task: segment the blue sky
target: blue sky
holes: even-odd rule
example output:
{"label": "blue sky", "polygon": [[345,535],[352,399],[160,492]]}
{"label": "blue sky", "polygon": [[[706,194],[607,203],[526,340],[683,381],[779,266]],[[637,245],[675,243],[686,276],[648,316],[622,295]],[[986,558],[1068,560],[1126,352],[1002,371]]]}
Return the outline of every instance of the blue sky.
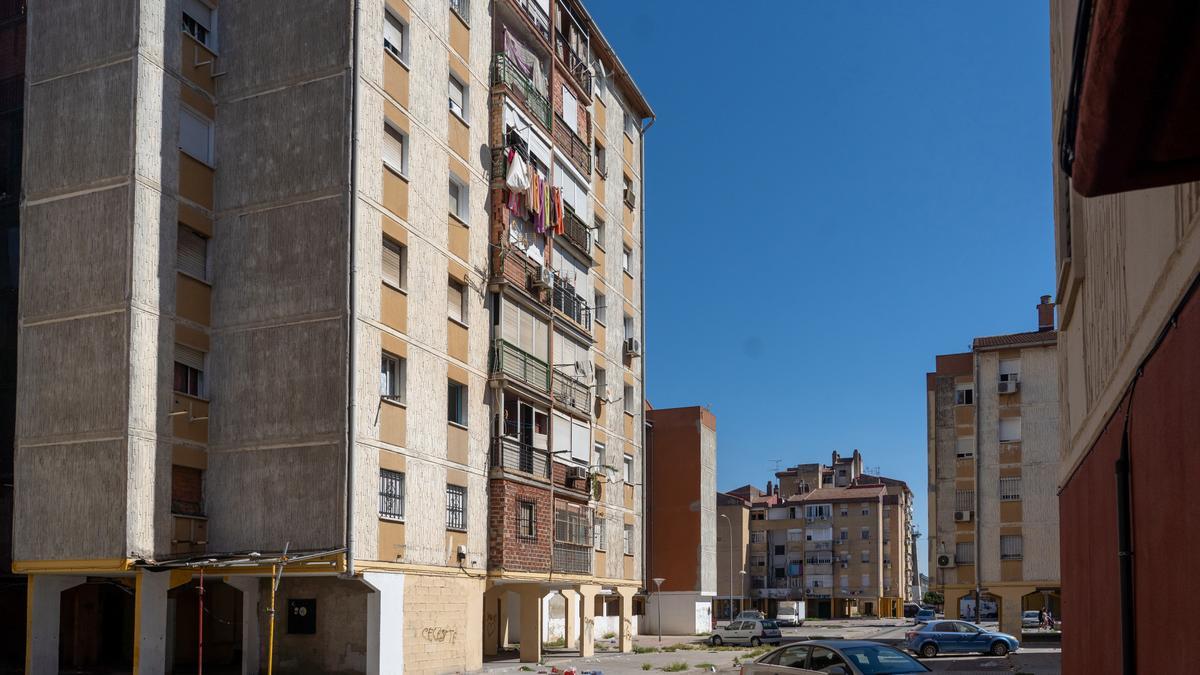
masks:
{"label": "blue sky", "polygon": [[933,367],[935,354],[966,351],[973,336],[1035,329],[1038,296],[1054,292],[1047,8],[1044,2],[743,2],[736,13],[726,1],[592,0],[587,6],[659,115],[647,141],[647,381],[649,401],[657,407],[708,404],[718,419],[718,488],[767,483],[776,465],[828,460],[832,451],[862,450],[867,464],[908,482],[916,496],[918,524],[927,531],[924,374]]}

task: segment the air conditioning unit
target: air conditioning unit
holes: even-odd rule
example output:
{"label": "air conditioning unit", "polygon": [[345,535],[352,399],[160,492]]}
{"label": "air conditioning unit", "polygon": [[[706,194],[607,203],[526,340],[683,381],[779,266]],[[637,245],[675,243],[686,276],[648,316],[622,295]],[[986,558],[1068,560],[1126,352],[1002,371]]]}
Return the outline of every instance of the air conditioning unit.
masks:
{"label": "air conditioning unit", "polygon": [[624,354],[628,356],[636,357],[641,355],[642,348],[639,339],[632,337],[626,339],[624,343]]}
{"label": "air conditioning unit", "polygon": [[578,466],[572,466],[567,468],[566,476],[568,480],[585,480],[587,477],[587,472],[586,468]]}
{"label": "air conditioning unit", "polygon": [[1009,394],[1016,393],[1019,389],[1019,381],[1014,379],[1010,380],[1005,380],[998,382],[998,394]]}
{"label": "air conditioning unit", "polygon": [[553,272],[548,268],[543,266],[538,268],[536,272],[530,270],[530,282],[534,287],[549,288],[553,287]]}
{"label": "air conditioning unit", "polygon": [[955,566],[955,559],[953,555],[949,554],[938,554],[936,561],[938,568],[947,568]]}
{"label": "air conditioning unit", "polygon": [[970,522],[973,518],[974,512],[969,510],[962,511],[956,511],[954,516],[955,522]]}

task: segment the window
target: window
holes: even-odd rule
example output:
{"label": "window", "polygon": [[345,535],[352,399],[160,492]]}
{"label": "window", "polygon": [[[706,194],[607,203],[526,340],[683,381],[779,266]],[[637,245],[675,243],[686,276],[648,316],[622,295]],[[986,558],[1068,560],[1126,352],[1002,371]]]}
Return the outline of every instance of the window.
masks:
{"label": "window", "polygon": [[957,564],[974,564],[974,546],[973,542],[961,542],[956,544],[955,553],[955,560]]}
{"label": "window", "polygon": [[956,386],[955,397],[955,405],[973,405],[973,384],[960,384]]}
{"label": "window", "polygon": [[796,528],[789,528],[787,531],[787,540],[790,542],[796,541],[795,542],[803,541],[803,530]]}
{"label": "window", "polygon": [[969,511],[974,510],[974,503],[975,495],[974,490],[955,490],[955,509],[959,511]]}
{"label": "window", "polygon": [[845,574],[839,576],[839,585],[843,592],[847,590],[849,586],[849,575]]}
{"label": "window", "polygon": [[750,531],[750,543],[761,543],[765,542],[765,531]]}
{"label": "window", "polygon": [[177,270],[202,281],[207,281],[207,247],[208,239],[190,228],[179,224],[177,236]]}
{"label": "window", "polygon": [[467,386],[449,379],[448,384],[448,421],[455,424],[463,426],[467,426]]}
{"label": "window", "polygon": [[518,504],[518,523],[517,532],[519,537],[532,539],[536,537],[535,514],[535,503],[521,500]]}
{"label": "window", "polygon": [[449,5],[452,10],[465,20],[469,14],[469,0],[449,0]]}
{"label": "window", "polygon": [[381,468],[380,473],[379,495],[380,499],[379,512],[381,518],[401,521],[404,517],[404,486],[405,474]]}
{"label": "window", "polygon": [[404,132],[385,121],[384,128],[382,154],[382,161],[387,167],[400,176],[408,176],[408,137]]}
{"label": "window", "polygon": [[606,528],[607,518],[603,515],[598,515],[594,520],[594,528],[593,532],[594,540],[594,549],[604,552],[607,548],[607,526]]}
{"label": "window", "polygon": [[1020,368],[1021,363],[1019,359],[1010,359],[999,361],[999,382],[1019,382]]}
{"label": "window", "polygon": [[626,273],[631,274],[631,256],[632,252],[629,246],[623,246],[622,261],[622,270]]}
{"label": "window", "polygon": [[839,535],[839,540],[843,542],[848,541],[848,528],[840,528]]}
{"label": "window", "polygon": [[870,563],[870,551],[866,549],[861,551],[861,563]]}
{"label": "window", "polygon": [[625,414],[636,414],[636,403],[634,389],[631,385],[626,384],[624,387],[624,393],[623,397]]}
{"label": "window", "polygon": [[863,505],[863,506],[861,510],[861,515],[864,516],[869,516],[870,514],[870,506],[868,505]]}
{"label": "window", "polygon": [[553,450],[556,457],[564,459],[568,456],[574,461],[582,465],[587,465],[590,459],[591,443],[591,430],[589,424],[567,417],[556,412],[552,418],[552,428]]}
{"label": "window", "polygon": [[632,114],[627,110],[623,110],[623,125],[624,133],[632,138],[636,132],[636,123]]}
{"label": "window", "polygon": [[594,142],[595,161],[596,173],[602,178],[606,178],[607,173],[606,158],[606,151],[604,146],[598,140]]}
{"label": "window", "polygon": [[206,356],[204,352],[176,343],[174,361],[174,391],[197,397],[204,397],[206,391],[205,387],[204,374]]}
{"label": "window", "polygon": [[636,334],[633,316],[624,313],[623,318],[623,333],[626,340],[636,337]]}
{"label": "window", "polygon": [[402,64],[408,61],[407,49],[408,43],[408,26],[389,11],[385,11],[384,40],[384,50]]}
{"label": "window", "polygon": [[1023,539],[1021,535],[1000,535],[1000,554],[1001,560],[1020,560],[1023,556]]}
{"label": "window", "polygon": [[623,553],[626,555],[633,555],[633,537],[634,527],[629,524],[625,524],[623,532]]}
{"label": "window", "polygon": [[188,109],[181,109],[179,125],[179,148],[190,156],[207,165],[213,165],[212,149],[213,122]]}
{"label": "window", "polygon": [[548,349],[549,337],[547,324],[532,312],[520,305],[505,300],[501,306],[502,322],[500,329],[500,335],[504,340],[525,352],[543,361],[548,359]]}
{"label": "window", "polygon": [[215,13],[213,9],[199,0],[183,0],[182,11],[182,31],[210,49],[215,49],[216,45],[215,22]]}
{"label": "window", "polygon": [[171,465],[171,513],[185,515],[204,516],[203,494],[203,470],[179,465]]}
{"label": "window", "polygon": [[773,571],[774,571],[774,578],[781,579],[786,577],[786,572],[785,567],[775,567]]}
{"label": "window", "polygon": [[607,373],[605,368],[597,366],[595,368],[595,378],[597,395],[607,397]]}
{"label": "window", "polygon": [[405,366],[406,362],[403,358],[384,352],[381,357],[381,367],[380,396],[394,402],[405,403]]}
{"label": "window", "polygon": [[449,213],[465,223],[469,215],[469,190],[467,185],[452,173],[449,178]]}
{"label": "window", "polygon": [[785,545],[774,545],[774,555],[781,556],[785,555]]}
{"label": "window", "polygon": [[960,437],[956,439],[956,457],[960,459],[966,459],[973,458],[975,454],[975,439],[972,437]]}
{"label": "window", "polygon": [[382,244],[381,253],[381,277],[383,282],[395,288],[402,290],[406,288],[406,274],[407,270],[406,247],[384,237]]}
{"label": "window", "polygon": [[848,505],[842,504],[840,507],[839,515],[843,517],[848,516]]}
{"label": "window", "polygon": [[1001,418],[999,426],[999,438],[1000,442],[1019,442],[1021,439],[1021,418]]}
{"label": "window", "polygon": [[597,292],[595,296],[595,302],[596,304],[594,308],[596,322],[602,324],[606,324],[606,295],[602,293]]}
{"label": "window", "polygon": [[805,517],[808,519],[827,519],[831,516],[832,509],[831,505],[825,504],[819,505],[806,505],[805,510]]}
{"label": "window", "polygon": [[633,458],[629,455],[623,455],[623,482],[628,485],[633,485]]}
{"label": "window", "polygon": [[860,530],[860,538],[863,540],[870,540],[870,529],[867,527],[862,527]]}
{"label": "window", "polygon": [[635,205],[635,197],[633,187],[633,182],[631,177],[627,175],[623,175],[623,199],[625,204],[631,208]]}
{"label": "window", "polygon": [[568,86],[564,84],[561,88],[562,104],[562,118],[566,123],[567,127],[578,136],[579,132],[578,127],[579,123],[578,116],[578,101],[571,91]]}
{"label": "window", "polygon": [[865,573],[861,575],[861,588],[869,588],[871,584],[871,579],[869,573]]}
{"label": "window", "polygon": [[449,110],[454,114],[465,121],[468,89],[467,85],[459,81],[454,75],[450,75],[448,82],[449,100]]}
{"label": "window", "polygon": [[597,467],[607,467],[606,447],[601,443],[595,443],[595,463]]}
{"label": "window", "polygon": [[447,511],[446,528],[454,530],[466,530],[466,487],[447,484],[446,491],[446,507]]}
{"label": "window", "polygon": [[766,520],[765,514],[766,515],[763,511],[752,511],[750,515],[750,520]]}
{"label": "window", "polygon": [[447,305],[448,317],[455,321],[465,325],[467,321],[466,290],[463,283],[455,279],[451,278],[448,283],[448,301]]}
{"label": "window", "polygon": [[603,250],[605,247],[605,221],[600,216],[596,215],[593,220],[594,228],[593,243]]}
{"label": "window", "polygon": [[1021,499],[1021,477],[1002,477],[1000,480],[1000,501],[1015,501]]}

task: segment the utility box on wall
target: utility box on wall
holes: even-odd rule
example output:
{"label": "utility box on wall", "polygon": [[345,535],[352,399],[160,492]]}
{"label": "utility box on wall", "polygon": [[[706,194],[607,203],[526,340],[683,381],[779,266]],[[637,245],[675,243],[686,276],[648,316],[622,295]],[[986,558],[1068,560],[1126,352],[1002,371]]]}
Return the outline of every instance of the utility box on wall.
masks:
{"label": "utility box on wall", "polygon": [[316,598],[311,599],[288,599],[287,634],[316,634]]}

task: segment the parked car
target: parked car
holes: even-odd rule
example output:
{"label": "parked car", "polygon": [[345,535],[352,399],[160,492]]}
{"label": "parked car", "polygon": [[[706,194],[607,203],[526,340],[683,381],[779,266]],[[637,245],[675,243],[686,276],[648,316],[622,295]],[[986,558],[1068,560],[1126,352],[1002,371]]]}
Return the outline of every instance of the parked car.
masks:
{"label": "parked car", "polygon": [[914,625],[918,625],[936,620],[936,615],[934,609],[919,609],[913,617],[914,621],[913,620]]}
{"label": "parked car", "polygon": [[857,640],[810,640],[786,645],[765,654],[751,663],[743,664],[740,675],[773,675],[782,673],[860,675],[895,675],[931,672],[928,667],[896,648],[874,642]]}
{"label": "parked car", "polygon": [[738,613],[738,614],[734,619],[734,621],[741,620],[761,620],[766,618],[762,612],[757,610],[745,610]]}
{"label": "parked car", "polygon": [[1025,610],[1022,614],[1022,628],[1037,628],[1041,626],[1041,616],[1039,610]]}
{"label": "parked car", "polygon": [[905,634],[905,646],[911,651],[925,658],[931,658],[942,652],[975,652],[1003,656],[1019,649],[1019,641],[1011,635],[987,630],[977,625],[963,621],[933,621],[917,627]]}
{"label": "parked car", "polygon": [[915,617],[917,613],[923,609],[923,607],[916,603],[905,603],[903,609],[905,618],[911,618]]}
{"label": "parked car", "polygon": [[765,643],[779,645],[781,638],[781,634],[778,624],[772,620],[757,619],[749,620],[735,620],[726,626],[715,628],[709,639],[710,644],[714,645],[743,643],[755,646]]}

